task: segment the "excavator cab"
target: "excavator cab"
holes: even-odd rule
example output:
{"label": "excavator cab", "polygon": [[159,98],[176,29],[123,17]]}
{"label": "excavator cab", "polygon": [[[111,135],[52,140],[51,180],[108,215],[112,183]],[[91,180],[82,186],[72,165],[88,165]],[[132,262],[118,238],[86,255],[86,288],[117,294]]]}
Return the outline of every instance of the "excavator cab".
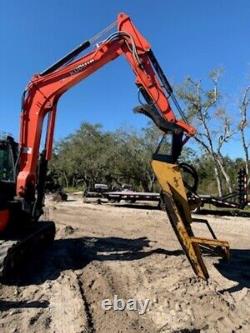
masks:
{"label": "excavator cab", "polygon": [[0,140],[0,231],[4,231],[10,219],[9,210],[9,204],[10,200],[14,197],[15,193],[16,184],[15,183],[15,165],[18,147],[13,138],[9,136],[5,139]]}
{"label": "excavator cab", "polygon": [[7,136],[7,138],[0,140],[0,209],[6,208],[7,202],[15,196],[16,184],[16,174],[15,167],[18,151],[18,145],[11,136]]}
{"label": "excavator cab", "polygon": [[3,182],[15,182],[15,162],[17,154],[17,145],[12,137],[8,136],[7,139],[1,140],[0,141],[0,181]]}

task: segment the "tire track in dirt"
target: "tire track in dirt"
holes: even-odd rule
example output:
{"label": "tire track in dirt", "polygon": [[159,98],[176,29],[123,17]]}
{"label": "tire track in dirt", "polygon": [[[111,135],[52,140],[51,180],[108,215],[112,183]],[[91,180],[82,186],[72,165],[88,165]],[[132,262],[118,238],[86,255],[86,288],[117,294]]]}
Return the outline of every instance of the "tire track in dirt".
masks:
{"label": "tire track in dirt", "polygon": [[78,277],[84,291],[84,294],[89,307],[95,332],[110,333],[110,332],[119,333],[125,332],[134,333],[140,332],[145,333],[149,333],[156,332],[152,321],[145,319],[136,312],[126,311],[128,310],[120,311],[116,311],[112,310],[106,311],[101,307],[101,301],[108,298],[112,300],[115,295],[125,300],[132,297],[127,294],[128,290],[125,290],[123,285],[120,282],[120,277],[118,271],[114,272],[108,265],[97,261],[94,261],[87,265],[82,273]]}
{"label": "tire track in dirt", "polygon": [[90,333],[94,333],[96,332],[95,325],[92,312],[91,309],[91,307],[86,297],[83,284],[81,280],[79,279],[79,275],[77,278],[79,287],[80,288],[81,296],[83,300],[85,305],[85,309],[87,321],[87,325],[86,332]]}
{"label": "tire track in dirt", "polygon": [[81,333],[91,333],[94,331],[88,330],[89,322],[87,316],[85,301],[82,297],[82,293],[79,287],[78,281],[76,276],[74,272],[70,271],[65,271],[67,272],[62,273],[58,279],[51,284],[49,292],[51,296],[49,302],[50,300],[50,311],[52,320],[50,326],[51,332],[70,333],[68,332]]}

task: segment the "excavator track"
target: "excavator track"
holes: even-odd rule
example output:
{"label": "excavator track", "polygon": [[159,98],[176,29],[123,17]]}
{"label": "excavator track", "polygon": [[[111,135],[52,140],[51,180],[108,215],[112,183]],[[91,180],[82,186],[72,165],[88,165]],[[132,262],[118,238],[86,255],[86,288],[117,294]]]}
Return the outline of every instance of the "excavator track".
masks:
{"label": "excavator track", "polygon": [[1,279],[6,279],[12,276],[16,273],[22,269],[22,264],[26,265],[30,258],[38,249],[46,247],[49,243],[53,241],[55,236],[55,223],[50,221],[46,222],[40,221],[26,226],[19,230],[13,227],[6,231],[0,238],[0,275]]}

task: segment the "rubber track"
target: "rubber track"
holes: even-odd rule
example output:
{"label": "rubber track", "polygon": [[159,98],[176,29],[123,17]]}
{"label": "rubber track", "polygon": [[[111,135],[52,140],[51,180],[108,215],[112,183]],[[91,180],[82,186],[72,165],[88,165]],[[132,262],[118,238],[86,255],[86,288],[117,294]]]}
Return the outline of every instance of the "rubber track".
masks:
{"label": "rubber track", "polygon": [[35,223],[29,227],[24,229],[19,232],[15,231],[11,232],[10,230],[4,237],[4,239],[0,239],[0,278],[7,278],[17,271],[22,263],[25,263],[34,252],[35,248],[39,248],[45,246],[54,239],[55,233],[55,227],[54,223],[50,221],[51,222],[39,222]]}

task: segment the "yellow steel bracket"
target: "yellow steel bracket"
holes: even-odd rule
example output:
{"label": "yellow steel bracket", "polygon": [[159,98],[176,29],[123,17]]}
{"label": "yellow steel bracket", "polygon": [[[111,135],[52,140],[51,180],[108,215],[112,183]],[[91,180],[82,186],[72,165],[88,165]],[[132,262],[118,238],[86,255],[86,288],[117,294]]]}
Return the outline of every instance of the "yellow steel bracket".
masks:
{"label": "yellow steel bracket", "polygon": [[165,206],[169,219],[177,237],[194,271],[196,275],[204,279],[208,279],[209,275],[206,267],[202,258],[200,247],[204,247],[216,249],[221,249],[224,257],[229,258],[229,243],[226,241],[217,240],[212,230],[213,239],[195,237],[191,227],[192,222],[208,222],[205,220],[200,220],[198,221],[192,220],[191,213],[180,169],[176,164],[167,163],[163,161],[153,160],[152,165],[153,170],[162,189]]}

